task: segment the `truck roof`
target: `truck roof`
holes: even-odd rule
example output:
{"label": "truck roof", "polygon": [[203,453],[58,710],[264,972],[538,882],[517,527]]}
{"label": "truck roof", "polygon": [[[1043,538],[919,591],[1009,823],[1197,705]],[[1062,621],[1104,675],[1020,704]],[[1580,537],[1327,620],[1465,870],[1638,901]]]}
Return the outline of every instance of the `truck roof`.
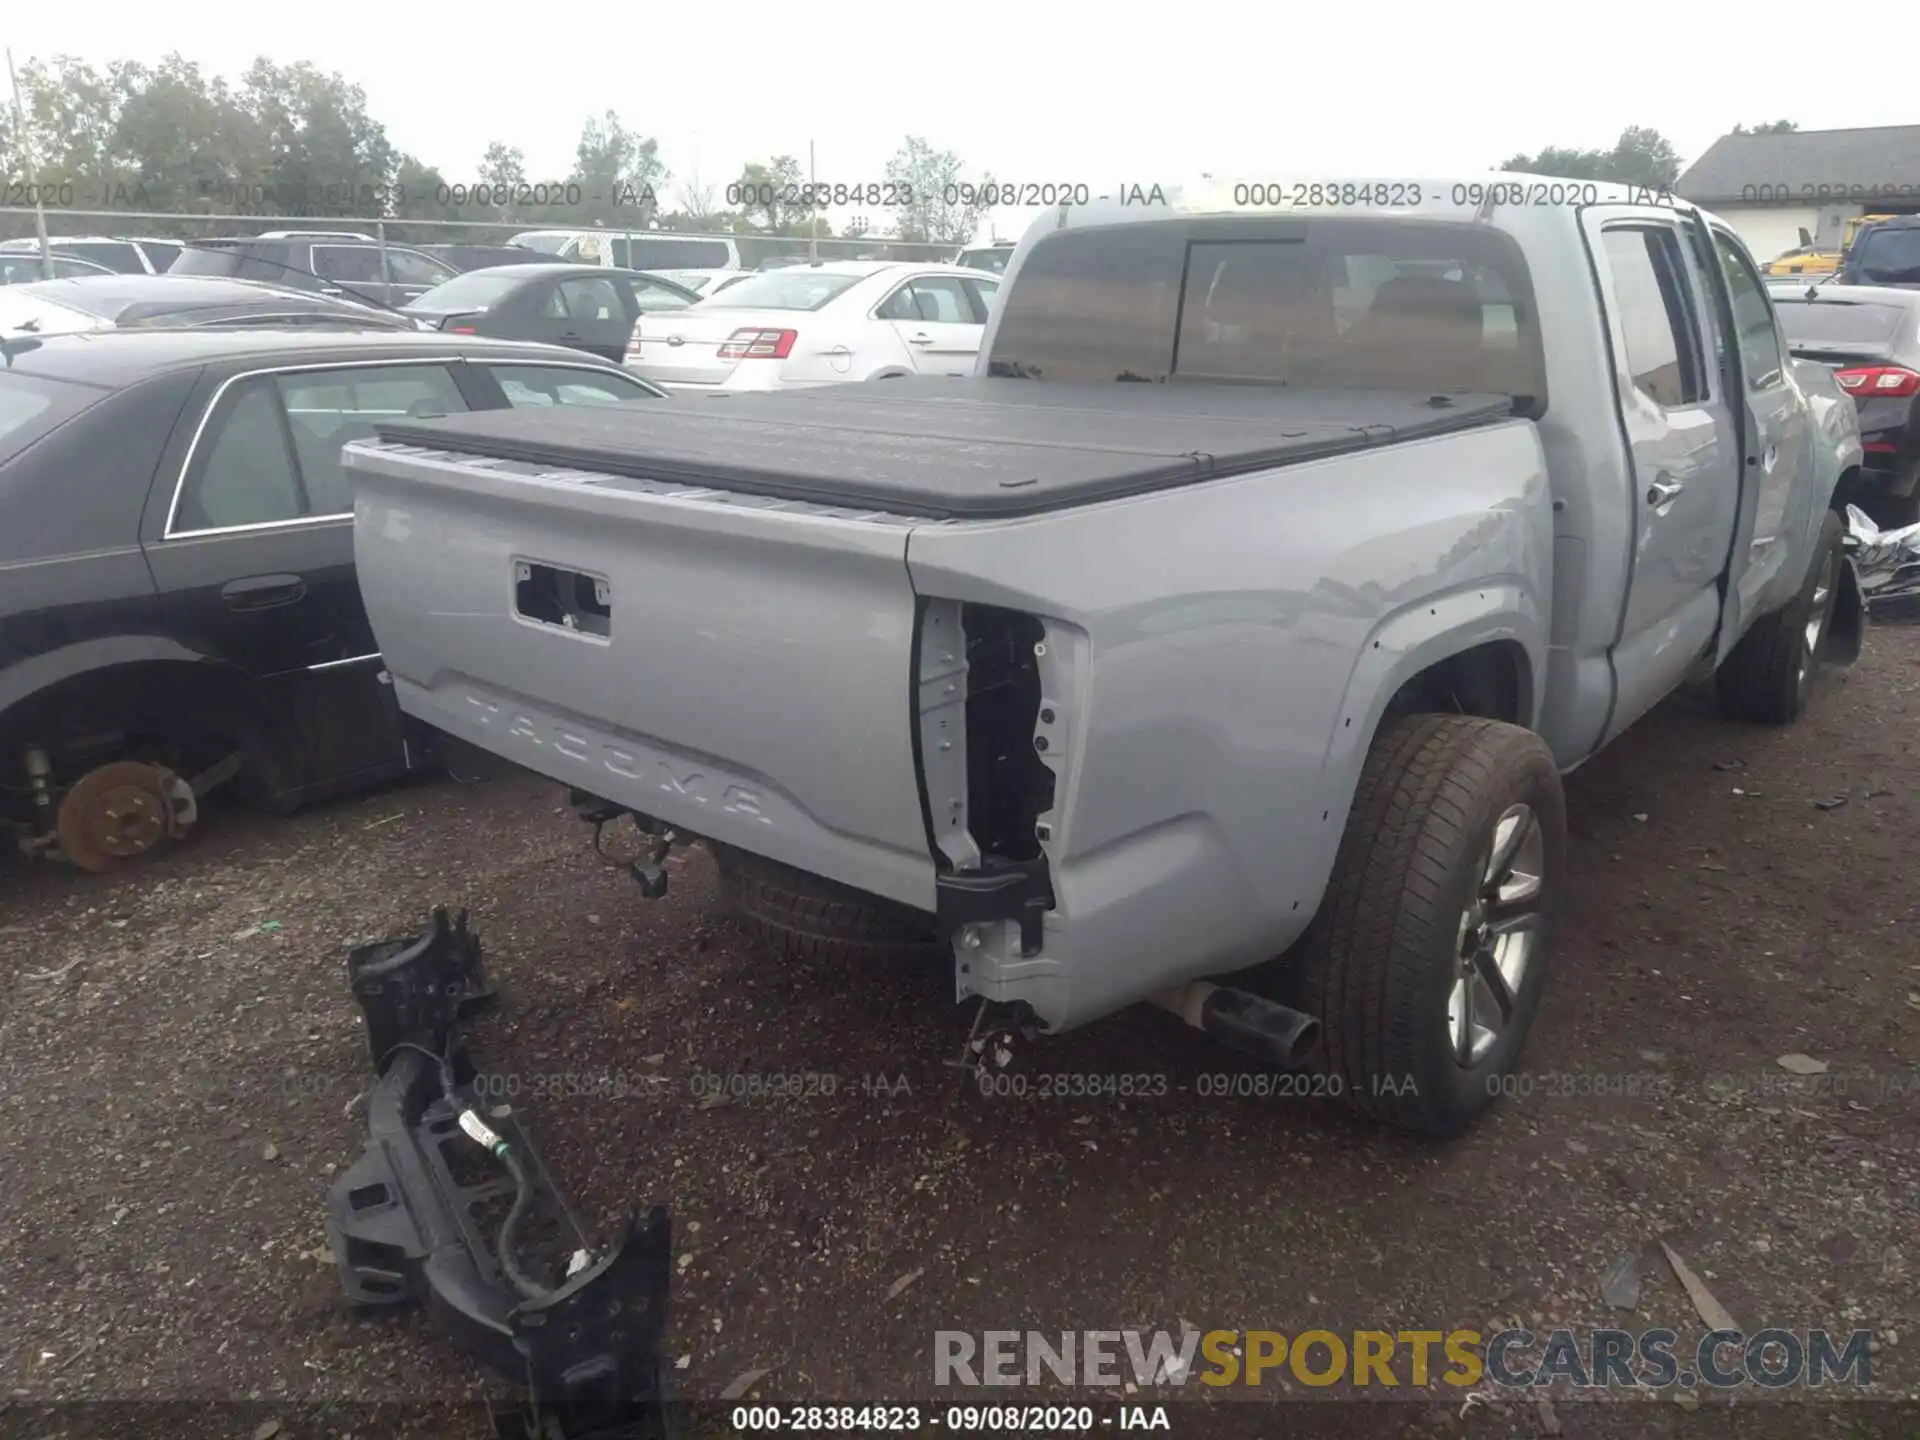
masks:
{"label": "truck roof", "polygon": [[1492,423],[1513,413],[1511,397],[1211,386],[1039,383],[1014,379],[921,377],[887,383],[788,393],[742,394],[722,402],[478,412],[443,419],[380,425],[380,441],[478,457],[940,519],[1012,517],[1111,499]]}

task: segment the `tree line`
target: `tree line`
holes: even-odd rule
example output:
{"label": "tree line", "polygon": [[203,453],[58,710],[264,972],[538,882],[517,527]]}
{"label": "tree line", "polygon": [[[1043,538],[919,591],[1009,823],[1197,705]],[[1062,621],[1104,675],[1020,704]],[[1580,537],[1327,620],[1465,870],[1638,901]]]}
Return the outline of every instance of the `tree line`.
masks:
{"label": "tree line", "polygon": [[[476,172],[450,181],[433,163],[396,148],[358,85],[306,62],[283,65],[259,57],[233,85],[176,53],[153,65],[117,60],[102,68],[66,56],[27,63],[19,74],[25,133],[10,108],[0,118],[0,176],[7,180],[6,204],[134,212],[374,219],[457,221],[563,228],[670,229],[769,236],[833,238],[832,225],[797,156],[779,155],[745,165],[732,182],[670,172],[656,142],[610,110],[584,120],[569,175],[554,183],[528,177],[523,151],[506,139],[489,142]],[[844,235],[961,245],[973,238],[985,207],[968,199],[992,188],[991,175],[969,175],[959,156],[908,136],[859,209],[882,216],[883,229],[865,215],[845,224]],[[1507,159],[1503,170],[1669,189],[1681,172],[1679,154],[1658,130],[1630,125],[1610,149],[1547,148]],[[1772,121],[1732,133],[1780,133],[1798,128],[1792,121]],[[16,235],[32,228],[18,216],[0,218],[0,227]],[[146,221],[143,229],[203,233],[188,225]]]}
{"label": "tree line", "polygon": [[[490,142],[475,173],[448,178],[436,165],[396,148],[358,85],[306,62],[283,65],[257,58],[234,85],[175,53],[153,65],[121,60],[100,67],[69,57],[27,63],[19,72],[21,117],[8,105],[0,116],[0,171],[7,205],[188,215],[228,213],[276,217],[457,221],[560,228],[667,229],[829,239],[835,233],[796,156],[782,154],[745,166],[731,183],[673,174],[660,158],[658,142],[610,111],[586,118],[566,177],[528,177],[523,150],[502,138]],[[960,157],[910,136],[887,164],[887,185],[869,187],[890,239],[962,245],[973,237],[983,207],[947,200],[962,180],[990,185],[991,176],[968,177]],[[142,222],[142,228],[204,234],[204,226]],[[865,217],[849,222],[846,233],[859,237],[881,228]],[[12,234],[24,230],[16,215],[0,219]]]}

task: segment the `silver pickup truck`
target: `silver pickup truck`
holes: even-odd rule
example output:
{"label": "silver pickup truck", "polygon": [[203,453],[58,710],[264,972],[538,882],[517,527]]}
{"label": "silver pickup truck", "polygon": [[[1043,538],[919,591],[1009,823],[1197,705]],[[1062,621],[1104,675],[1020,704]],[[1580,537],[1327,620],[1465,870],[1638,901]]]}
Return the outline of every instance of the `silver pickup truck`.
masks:
{"label": "silver pickup truck", "polygon": [[1787,356],[1759,270],[1732,231],[1692,207],[1600,186],[1585,204],[1523,204],[1524,176],[1504,185],[1399,182],[1391,208],[1251,210],[1211,196],[1066,208],[1037,221],[1014,255],[975,377],[395,423],[351,446],[359,580],[401,707],[424,722],[708,847],[748,918],[792,954],[950,948],[958,996],[1012,1004],[1030,1029],[1063,1030],[1146,998],[1275,1063],[1315,1067],[1361,1113],[1426,1134],[1453,1134],[1484,1109],[1515,1061],[1546,982],[1548,922],[1567,879],[1562,778],[1683,682],[1712,678],[1729,717],[1754,724],[1796,720],[1822,662],[1857,657],[1865,618],[1831,496],[1862,458],[1853,403],[1822,368]]}

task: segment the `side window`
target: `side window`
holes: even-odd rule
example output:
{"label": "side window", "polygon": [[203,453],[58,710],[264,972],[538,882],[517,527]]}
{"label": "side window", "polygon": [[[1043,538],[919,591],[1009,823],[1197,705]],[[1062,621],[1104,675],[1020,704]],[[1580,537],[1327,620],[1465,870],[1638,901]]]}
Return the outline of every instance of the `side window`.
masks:
{"label": "side window", "polygon": [[463,412],[469,409],[448,370],[442,365],[425,364],[285,373],[276,379],[284,403],[301,472],[314,516],[342,514],[352,511],[352,492],[341,463],[340,450],[348,441],[373,435],[377,422],[408,417],[422,418]]}
{"label": "side window", "polygon": [[959,277],[920,276],[904,284],[876,311],[879,319],[928,323],[978,323],[963,280]]}
{"label": "side window", "polygon": [[1751,390],[1767,388],[1781,381],[1783,370],[1782,349],[1771,305],[1762,283],[1747,259],[1725,235],[1715,231],[1714,241],[1729,291],[1740,358],[1746,386]]}
{"label": "side window", "polygon": [[1611,277],[1614,325],[1622,337],[1633,385],[1649,399],[1668,409],[1699,402],[1705,398],[1678,239],[1670,229],[1625,227],[1606,230],[1602,238]]}
{"label": "side window", "polygon": [[624,321],[626,313],[617,291],[609,279],[595,276],[563,280],[557,287],[568,316],[574,320],[583,322]]}
{"label": "side window", "polygon": [[644,280],[623,280],[619,283],[630,291],[636,311],[643,313],[686,308],[691,302],[663,286]]}
{"label": "side window", "polygon": [[538,318],[553,320],[564,320],[568,318],[566,303],[557,285],[548,285],[541,296],[538,307]]}
{"label": "side window", "polygon": [[564,367],[514,366],[489,366],[513,408],[536,408],[557,405],[614,405],[655,398],[651,391],[617,377],[594,371]]}
{"label": "side window", "polygon": [[978,318],[982,324],[991,314],[993,303],[1000,287],[996,282],[976,280],[969,278],[962,281],[972,300]]}
{"label": "side window", "polygon": [[107,241],[80,241],[67,243],[60,247],[71,256],[89,261],[120,273],[145,273],[139,252],[131,242]]}
{"label": "side window", "polygon": [[452,278],[456,272],[439,262],[417,252],[401,249],[388,249],[389,272],[393,282],[398,284],[434,286]]}
{"label": "side window", "polygon": [[199,443],[182,491],[173,524],[173,533],[295,520],[305,512],[303,497],[276,394],[271,382],[263,377],[240,382],[227,390]]}
{"label": "side window", "polygon": [[[326,279],[349,282],[380,283],[378,248],[369,246],[315,245],[311,250],[314,274]],[[297,253],[289,263],[298,264]]]}

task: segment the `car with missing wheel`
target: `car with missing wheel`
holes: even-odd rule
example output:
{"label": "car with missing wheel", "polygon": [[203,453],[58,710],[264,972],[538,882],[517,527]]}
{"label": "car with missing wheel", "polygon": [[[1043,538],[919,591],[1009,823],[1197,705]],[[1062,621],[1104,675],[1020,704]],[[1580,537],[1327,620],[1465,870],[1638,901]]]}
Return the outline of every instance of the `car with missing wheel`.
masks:
{"label": "car with missing wheel", "polygon": [[1008,267],[972,378],[929,377],[627,412],[490,414],[387,424],[348,447],[361,589],[403,712],[570,787],[589,819],[630,814],[657,839],[642,890],[661,888],[660,846],[698,836],[751,925],[788,955],[876,958],[916,947],[950,955],[956,994],[1035,1032],[1063,1031],[1145,999],[1276,1065],[1309,1067],[1357,1111],[1426,1135],[1456,1134],[1502,1092],[1542,999],[1553,919],[1571,882],[1562,778],[1685,683],[1708,680],[1733,721],[1781,725],[1804,713],[1822,668],[1858,655],[1865,614],[1833,500],[1863,463],[1855,401],[1826,367],[1789,356],[1759,268],[1733,231],[1705,211],[1607,185],[1582,207],[1480,206],[1478,179],[1352,187],[1405,198],[1373,210],[1248,208],[1227,188],[1175,193],[1167,206],[1075,205],[1035,222]]}
{"label": "car with missing wheel", "polygon": [[407,728],[393,702],[353,575],[351,496],[339,449],[383,419],[519,406],[610,407],[661,396],[617,367],[553,347],[404,331],[196,329],[0,335],[0,819],[28,852],[59,854],[88,870],[108,869],[188,832],[208,794],[228,784],[280,810],[393,776],[429,758],[432,737]]}

